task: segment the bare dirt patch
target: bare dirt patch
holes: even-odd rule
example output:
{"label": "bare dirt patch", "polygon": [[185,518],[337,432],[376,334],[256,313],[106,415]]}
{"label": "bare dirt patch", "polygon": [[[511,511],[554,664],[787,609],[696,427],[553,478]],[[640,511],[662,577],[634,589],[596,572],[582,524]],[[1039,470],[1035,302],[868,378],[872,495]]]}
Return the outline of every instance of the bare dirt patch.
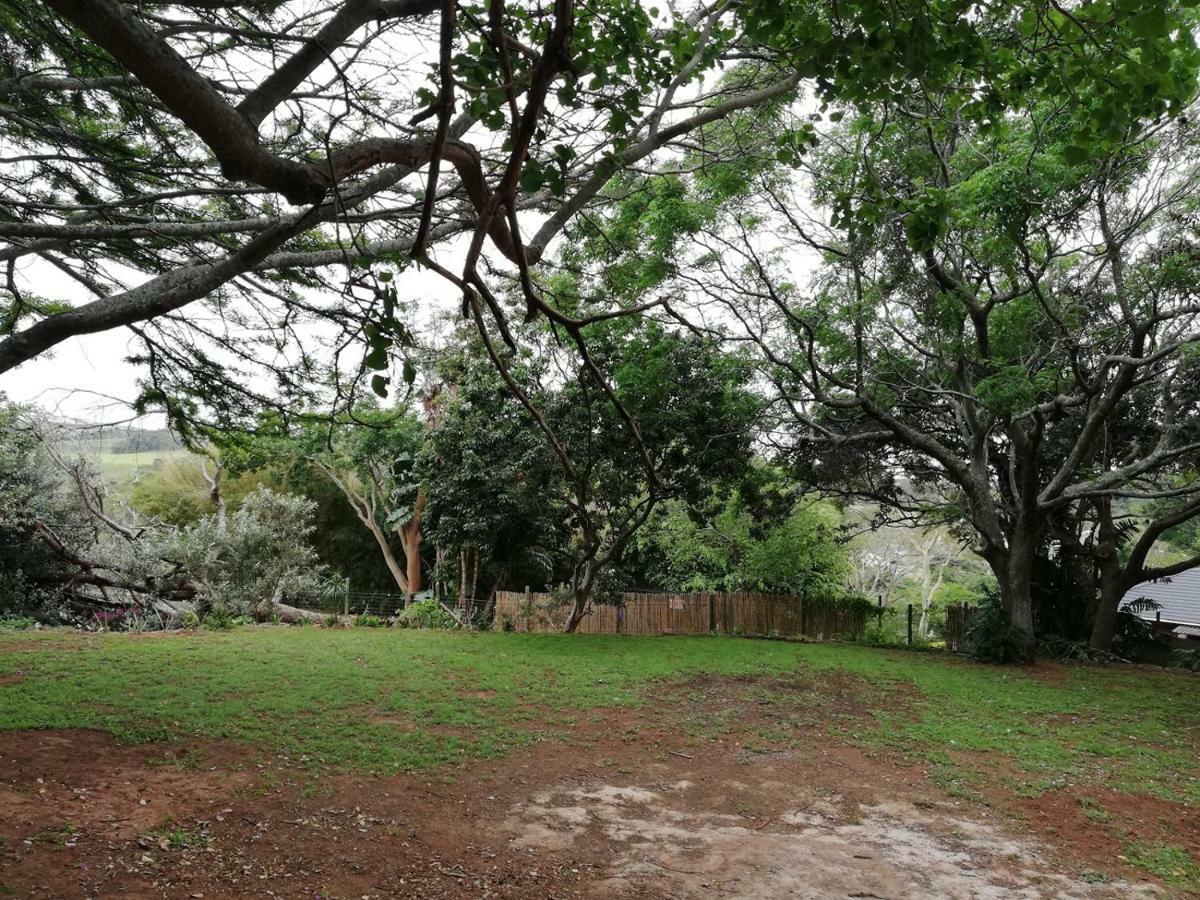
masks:
{"label": "bare dirt patch", "polygon": [[[152,897],[459,898],[756,897],[999,898],[1163,896],[1170,893],[1114,863],[1098,867],[1092,851],[1046,829],[1020,835],[1009,815],[945,796],[918,767],[885,752],[867,753],[832,736],[847,721],[869,715],[860,686],[838,676],[818,686],[801,681],[697,679],[647,708],[586,711],[566,741],[543,741],[503,759],[420,776],[372,778],[327,774],[248,748],[217,744],[119,746],[105,734],[90,732],[0,733],[0,884],[22,897],[148,898]],[[1117,876],[1104,885],[1078,877],[1092,867]],[[764,741],[763,731],[788,724],[788,740]]]}

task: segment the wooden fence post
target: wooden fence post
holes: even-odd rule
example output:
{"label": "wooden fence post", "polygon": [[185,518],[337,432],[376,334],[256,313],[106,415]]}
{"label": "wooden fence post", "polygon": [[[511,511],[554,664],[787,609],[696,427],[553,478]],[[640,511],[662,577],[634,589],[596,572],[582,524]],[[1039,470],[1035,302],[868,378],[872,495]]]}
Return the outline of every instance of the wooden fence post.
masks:
{"label": "wooden fence post", "polygon": [[349,578],[346,579],[346,590],[344,598],[343,609],[344,607],[343,613],[345,616],[349,616],[350,606],[350,588],[351,582]]}
{"label": "wooden fence post", "polygon": [[910,602],[907,606],[907,642],[910,647],[913,642],[913,606]]}
{"label": "wooden fence post", "polygon": [[532,610],[532,595],[530,586],[526,585],[524,595],[525,629],[526,633],[530,631],[530,622]]}

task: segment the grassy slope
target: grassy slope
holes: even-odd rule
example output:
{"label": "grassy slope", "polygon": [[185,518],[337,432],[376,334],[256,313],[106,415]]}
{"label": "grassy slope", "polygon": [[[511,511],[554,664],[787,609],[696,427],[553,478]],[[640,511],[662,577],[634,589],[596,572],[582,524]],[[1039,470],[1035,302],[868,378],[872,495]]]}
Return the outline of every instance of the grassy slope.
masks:
{"label": "grassy slope", "polygon": [[657,681],[695,674],[798,674],[819,682],[819,670],[838,669],[862,678],[868,699],[871,685],[915,687],[911,703],[882,705],[847,738],[866,745],[888,745],[934,765],[951,786],[971,787],[960,757],[980,751],[1004,759],[1017,777],[1014,788],[1035,793],[1067,780],[1200,803],[1200,764],[1196,752],[1200,702],[1197,679],[1181,673],[1120,669],[1065,668],[1053,680],[933,655],[882,651],[853,645],[767,642],[714,638],[637,638],[445,633],[365,629],[346,630],[261,628],[170,636],[77,635],[58,631],[0,636],[0,679],[23,672],[14,683],[0,684],[0,729],[102,727],[129,741],[183,737],[233,738],[333,765],[383,772],[434,767],[468,757],[494,756],[566,725],[589,708],[647,703]]}
{"label": "grassy slope", "polygon": [[186,460],[191,454],[187,450],[180,448],[165,450],[150,450],[134,452],[116,453],[106,451],[97,453],[93,457],[105,482],[122,486],[130,481],[138,473],[152,470],[158,461],[164,464],[177,460]]}
{"label": "grassy slope", "polygon": [[[1200,681],[1185,673],[1150,670],[1046,667],[1034,672],[981,666],[949,657],[836,644],[802,644],[699,637],[646,638],[450,633],[365,629],[348,630],[258,628],[167,636],[85,635],[62,632],[0,634],[0,730],[32,728],[101,728],[130,743],[193,737],[242,740],[301,764],[381,773],[430,770],[476,758],[501,757],[519,746],[564,733],[580,717],[613,706],[647,706],[661,712],[686,742],[700,742],[736,725],[738,709],[716,710],[687,705],[688,694],[704,691],[689,675],[774,675],[740,686],[748,708],[779,710],[745,745],[787,746],[807,724],[805,697],[818,704],[837,694],[823,674],[838,672],[837,683],[872,715],[834,718],[843,738],[865,747],[890,747],[927,766],[952,793],[971,796],[988,784],[1030,796],[1064,785],[1108,788],[1200,804]],[[1186,890],[1200,891],[1200,866],[1173,840],[1136,841],[1129,834],[1125,851],[1134,864]]]}

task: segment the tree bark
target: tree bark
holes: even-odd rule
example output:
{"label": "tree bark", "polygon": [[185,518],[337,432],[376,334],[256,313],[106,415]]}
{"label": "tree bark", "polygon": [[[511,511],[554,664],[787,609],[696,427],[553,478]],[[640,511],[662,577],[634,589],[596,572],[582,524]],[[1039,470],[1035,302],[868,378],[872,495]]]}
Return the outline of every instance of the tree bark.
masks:
{"label": "tree bark", "polygon": [[1035,648],[1032,600],[1032,571],[1036,554],[1037,532],[1019,525],[1010,536],[1007,547],[990,549],[984,556],[997,580],[1000,591],[1001,603],[1005,622],[1021,634],[1019,654],[1021,661],[1033,661]]}
{"label": "tree bark", "polygon": [[591,610],[591,600],[596,578],[596,568],[590,559],[584,563],[581,568],[576,570],[572,585],[572,606],[564,626],[564,633],[574,633],[583,619]]}

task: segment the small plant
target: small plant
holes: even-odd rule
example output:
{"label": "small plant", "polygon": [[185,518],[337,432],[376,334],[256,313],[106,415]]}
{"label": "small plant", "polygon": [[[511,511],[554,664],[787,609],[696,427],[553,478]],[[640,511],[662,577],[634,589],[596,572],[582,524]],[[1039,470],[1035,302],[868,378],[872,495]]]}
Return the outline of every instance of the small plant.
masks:
{"label": "small plant", "polygon": [[501,621],[501,627],[504,632],[511,632],[515,631],[515,625],[511,615],[507,613],[503,613]]}
{"label": "small plant", "polygon": [[458,627],[460,623],[435,600],[431,598],[413,603],[400,612],[397,618],[397,623],[403,627],[418,628],[448,629]]}
{"label": "small plant", "polygon": [[1171,666],[1184,669],[1193,672],[1200,672],[1200,648],[1194,649],[1177,649],[1172,651],[1169,658]]}
{"label": "small plant", "polygon": [[179,626],[183,629],[194,629],[199,628],[201,623],[199,615],[194,610],[187,610],[179,615]]}
{"label": "small plant", "polygon": [[0,615],[0,632],[15,632],[29,630],[34,628],[38,625],[35,619],[26,616],[11,614]]}
{"label": "small plant", "polygon": [[354,622],[354,627],[366,627],[371,628],[386,627],[387,621],[381,617],[371,614],[360,614],[355,617]]}
{"label": "small plant", "polygon": [[329,628],[339,628],[341,623],[339,617],[336,613],[331,613],[324,619],[324,627]]}
{"label": "small plant", "polygon": [[161,850],[181,850],[186,849],[200,842],[200,838],[177,826],[170,826],[146,834],[139,841],[139,845],[146,849],[156,847]]}
{"label": "small plant", "polygon": [[215,630],[231,630],[236,624],[235,617],[228,607],[222,606],[214,606],[203,619],[203,625],[206,629]]}
{"label": "small plant", "polygon": [[1040,643],[1038,649],[1039,656],[1051,660],[1067,662],[1079,662],[1099,664],[1107,664],[1117,660],[1114,654],[1091,647],[1087,641],[1074,641],[1056,637],[1050,637]]}

